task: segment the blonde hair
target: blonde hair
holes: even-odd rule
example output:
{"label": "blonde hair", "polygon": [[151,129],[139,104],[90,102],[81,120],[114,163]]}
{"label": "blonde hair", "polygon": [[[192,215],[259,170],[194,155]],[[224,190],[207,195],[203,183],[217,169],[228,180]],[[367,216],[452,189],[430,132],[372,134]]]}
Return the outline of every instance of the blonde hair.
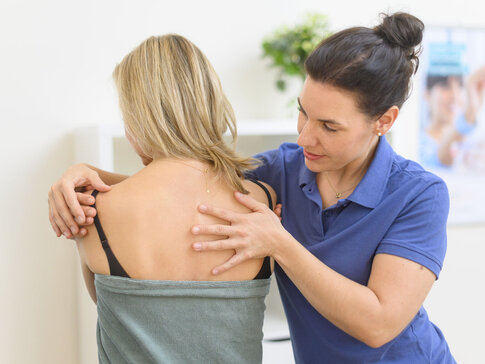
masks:
{"label": "blonde hair", "polygon": [[[244,171],[254,169],[257,163],[254,159],[241,157],[236,154],[235,149],[237,134],[234,112],[222,89],[219,78],[205,55],[192,43],[181,35],[169,34],[164,36],[150,37],[131,52],[114,69],[113,76],[118,90],[120,106],[123,116],[127,133],[135,142],[143,154],[152,158],[172,157],[181,159],[190,158],[212,165],[218,177],[223,179],[236,190],[247,193],[242,184]],[[223,135],[229,128],[232,138],[231,148],[224,142]]]}

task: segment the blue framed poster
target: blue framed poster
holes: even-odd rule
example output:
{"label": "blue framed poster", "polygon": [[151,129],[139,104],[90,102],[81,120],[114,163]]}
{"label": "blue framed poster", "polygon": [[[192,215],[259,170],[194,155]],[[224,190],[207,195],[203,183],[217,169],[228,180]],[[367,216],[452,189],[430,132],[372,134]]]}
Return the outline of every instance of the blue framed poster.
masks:
{"label": "blue framed poster", "polygon": [[420,78],[419,91],[420,107],[419,162],[426,168],[441,176],[447,183],[451,197],[450,223],[472,223],[485,221],[485,67],[485,29],[438,27],[429,27],[425,32],[423,40],[423,50],[420,60]]}

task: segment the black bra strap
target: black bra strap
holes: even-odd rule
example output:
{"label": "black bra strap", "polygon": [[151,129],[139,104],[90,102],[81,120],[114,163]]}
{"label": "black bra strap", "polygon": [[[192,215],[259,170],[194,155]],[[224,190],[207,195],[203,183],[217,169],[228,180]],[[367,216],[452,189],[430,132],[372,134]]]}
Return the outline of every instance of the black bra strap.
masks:
{"label": "black bra strap", "polygon": [[271,211],[272,209],[273,211],[273,203],[270,192],[269,191],[263,184],[258,181],[253,179],[248,179],[252,182],[256,184],[262,188],[266,195],[268,200],[268,205]]}
{"label": "black bra strap", "polygon": [[271,270],[271,263],[269,255],[264,258],[264,260],[260,270],[257,275],[252,279],[255,280],[262,279],[266,279],[270,277],[272,273]]}
{"label": "black bra strap", "polygon": [[[100,239],[103,248],[107,257],[109,265],[111,275],[125,277],[129,278],[129,276],[121,265],[111,249],[102,227],[97,213],[94,219],[94,223]],[[92,192],[92,196],[96,198],[99,191],[95,190]],[[90,207],[96,208],[96,202]]]}
{"label": "black bra strap", "polygon": [[[272,272],[271,271],[271,261],[269,256],[268,256],[266,257],[265,257],[262,265],[260,270],[256,276],[253,280],[261,279],[265,279],[270,277]],[[252,182],[256,184],[261,187],[266,194],[268,201],[268,206],[272,211],[273,209],[273,203],[270,192],[269,191],[263,184],[258,181],[253,179],[248,179]]]}

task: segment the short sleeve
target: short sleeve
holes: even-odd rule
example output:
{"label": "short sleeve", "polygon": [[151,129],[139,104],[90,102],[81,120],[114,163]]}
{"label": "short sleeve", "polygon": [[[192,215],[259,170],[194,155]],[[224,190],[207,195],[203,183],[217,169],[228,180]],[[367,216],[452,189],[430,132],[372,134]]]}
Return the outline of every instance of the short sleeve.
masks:
{"label": "short sleeve", "polygon": [[399,215],[391,225],[377,249],[376,254],[384,253],[399,256],[411,260],[428,268],[438,277],[442,267],[447,245],[446,226],[449,209],[449,197],[446,185],[442,180],[437,178],[434,182],[424,184],[423,189],[406,204]]}
{"label": "short sleeve", "polygon": [[271,180],[275,173],[273,173],[281,168],[280,163],[278,156],[279,154],[277,149],[273,149],[253,156],[253,158],[257,159],[260,163],[256,169],[246,172],[246,177],[256,179],[267,183],[271,185]]}
{"label": "short sleeve", "polygon": [[262,181],[270,185],[275,191],[278,197],[278,204],[280,201],[282,194],[289,190],[286,179],[289,175],[289,170],[293,171],[292,176],[295,175],[294,169],[299,167],[298,158],[302,156],[299,145],[293,143],[282,143],[278,149],[270,150],[253,156],[260,161],[260,165],[256,169],[249,171],[245,174],[246,178],[250,178]]}

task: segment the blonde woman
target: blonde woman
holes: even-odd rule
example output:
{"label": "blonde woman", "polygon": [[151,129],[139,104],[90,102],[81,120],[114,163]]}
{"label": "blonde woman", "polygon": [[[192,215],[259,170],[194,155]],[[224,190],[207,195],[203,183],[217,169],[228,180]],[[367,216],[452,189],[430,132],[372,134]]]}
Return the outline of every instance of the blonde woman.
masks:
{"label": "blonde woman", "polygon": [[[167,35],[147,39],[124,58],[113,73],[119,97],[127,138],[146,166],[134,175],[113,186],[105,193],[92,192],[97,214],[84,237],[76,239],[87,289],[98,308],[97,340],[100,363],[261,363],[262,326],[265,296],[268,292],[271,271],[269,258],[251,260],[235,269],[219,276],[211,275],[211,268],[232,256],[234,251],[196,253],[191,247],[194,241],[190,229],[195,224],[222,222],[197,212],[197,206],[202,203],[211,203],[242,212],[248,212],[233,197],[235,190],[247,194],[271,207],[276,195],[269,186],[244,179],[243,173],[253,168],[253,160],[239,157],[223,140],[223,133],[229,129],[235,140],[236,132],[233,111],[223,92],[218,78],[209,62],[199,49],[185,38],[177,35]],[[199,239],[206,241],[218,238],[206,234]]]}

